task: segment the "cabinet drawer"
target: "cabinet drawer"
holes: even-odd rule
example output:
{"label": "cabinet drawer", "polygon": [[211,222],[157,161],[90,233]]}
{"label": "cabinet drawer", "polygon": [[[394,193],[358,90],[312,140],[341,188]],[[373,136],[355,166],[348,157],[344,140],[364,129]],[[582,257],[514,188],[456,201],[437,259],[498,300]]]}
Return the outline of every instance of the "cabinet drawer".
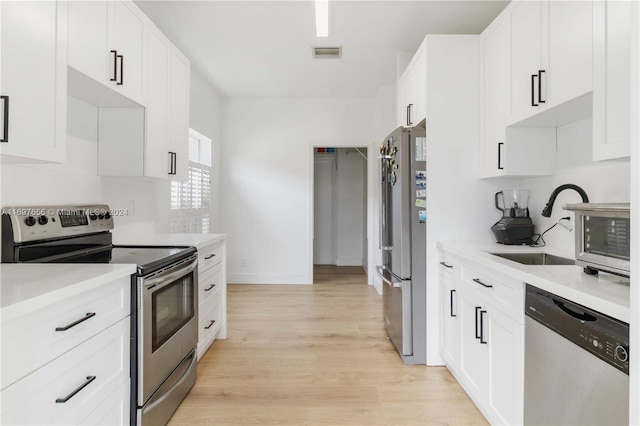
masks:
{"label": "cabinet drawer", "polygon": [[204,320],[205,316],[211,313],[215,309],[221,306],[221,298],[222,292],[218,290],[203,302],[199,303],[198,311],[198,315],[199,321]]}
{"label": "cabinet drawer", "polygon": [[454,258],[445,253],[441,253],[439,259],[439,273],[446,277],[453,279],[456,279],[460,277],[460,263]]}
{"label": "cabinet drawer", "polygon": [[80,422],[101,406],[121,385],[129,380],[130,343],[129,338],[130,323],[129,318],[125,318],[92,338],[1,391],[2,401],[2,424],[75,424]]}
{"label": "cabinet drawer", "polygon": [[219,264],[199,274],[198,281],[198,286],[199,290],[198,299],[200,304],[206,301],[215,293],[219,291],[222,286],[221,278],[222,266],[223,265]]}
{"label": "cabinet drawer", "polygon": [[223,258],[222,242],[221,242],[206,247],[199,251],[198,264],[199,262],[199,270],[202,272],[211,267],[222,262]]}
{"label": "cabinet drawer", "polygon": [[212,339],[221,327],[220,314],[221,310],[219,304],[206,314],[198,317],[200,318],[199,325],[199,342]]}
{"label": "cabinet drawer", "polygon": [[473,288],[486,297],[486,301],[491,305],[513,319],[520,323],[524,323],[524,283],[486,269],[474,266],[472,267],[465,265],[461,269],[461,277],[463,282],[468,286]]}
{"label": "cabinet drawer", "polygon": [[128,425],[130,420],[130,380],[127,380],[113,393],[95,410],[87,417],[80,421],[79,425]]}
{"label": "cabinet drawer", "polygon": [[130,315],[130,278],[127,277],[28,314],[2,323],[1,327],[2,337],[2,360],[1,371],[2,389],[95,335],[109,326]]}

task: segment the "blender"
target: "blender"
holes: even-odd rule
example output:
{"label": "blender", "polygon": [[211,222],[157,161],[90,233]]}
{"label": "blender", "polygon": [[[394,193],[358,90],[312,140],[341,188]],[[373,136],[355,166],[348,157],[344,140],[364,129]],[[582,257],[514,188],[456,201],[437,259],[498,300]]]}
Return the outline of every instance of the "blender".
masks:
{"label": "blender", "polygon": [[495,193],[495,207],[502,212],[502,218],[491,227],[491,230],[498,243],[507,245],[532,244],[533,240],[534,226],[530,218],[528,206],[530,194],[530,190],[503,190]]}

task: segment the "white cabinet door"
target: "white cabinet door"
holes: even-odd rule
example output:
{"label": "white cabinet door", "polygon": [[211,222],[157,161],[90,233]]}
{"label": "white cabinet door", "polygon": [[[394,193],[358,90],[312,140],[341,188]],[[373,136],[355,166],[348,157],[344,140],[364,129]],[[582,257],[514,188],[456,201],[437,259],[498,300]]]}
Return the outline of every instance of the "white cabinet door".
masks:
{"label": "white cabinet door", "polygon": [[174,46],[172,55],[171,78],[171,125],[170,150],[174,156],[173,163],[172,180],[184,181],[188,179],[189,145],[190,77],[190,61]]}
{"label": "white cabinet door", "polygon": [[460,329],[460,317],[459,313],[460,307],[458,301],[458,290],[453,282],[443,274],[439,274],[440,282],[441,301],[440,305],[441,315],[441,341],[440,343],[441,353],[448,366],[454,370],[459,369],[460,361],[460,342],[461,338]]}
{"label": "white cabinet door", "polygon": [[547,99],[548,107],[558,105],[590,92],[593,88],[592,81],[592,50],[593,42],[592,13],[593,5],[591,1],[559,1],[553,0],[548,2],[548,47],[548,56],[543,56],[543,61],[548,58],[548,66],[543,65],[542,69],[547,70],[547,74],[543,77],[543,88],[548,89],[548,96],[542,95]]}
{"label": "white cabinet door", "polygon": [[483,164],[483,176],[498,176],[504,174],[505,152],[504,147],[506,140],[505,129],[506,123],[507,92],[509,77],[508,69],[509,65],[509,20],[503,19],[493,24],[496,25],[481,35],[481,43],[482,60],[481,76],[482,80],[481,95],[482,132]]}
{"label": "white cabinet door", "polygon": [[415,126],[425,119],[426,115],[426,100],[427,96],[426,89],[427,70],[426,51],[424,43],[423,44],[418,51],[414,60],[411,73],[411,91],[412,89],[410,114],[411,126]]}
{"label": "white cabinet door", "polygon": [[146,128],[145,141],[145,168],[144,175],[164,179],[168,179],[170,170],[169,140],[170,134],[170,106],[172,43],[153,25],[149,25],[147,52],[148,56],[147,67],[147,83],[148,91],[145,121]]}
{"label": "white cabinet door", "polygon": [[116,51],[111,56],[110,65],[114,73],[111,87],[115,87],[119,92],[141,105],[145,105],[145,79],[144,75],[145,65],[145,36],[146,16],[130,1],[115,1],[109,3],[110,7],[109,14],[109,49]]}
{"label": "white cabinet door", "polygon": [[0,2],[1,48],[0,52],[1,70],[0,92],[1,98],[0,130],[1,134],[0,151],[2,162],[27,162],[32,161],[63,162],[65,158],[67,75],[66,51],[67,47],[67,2],[41,2],[22,1],[18,2]]}
{"label": "white cabinet door", "polygon": [[111,57],[108,46],[108,3],[104,1],[70,1],[69,6],[69,22],[68,65],[97,81],[106,83],[113,74],[113,65],[109,69],[110,57]]}
{"label": "white cabinet door", "polygon": [[462,289],[459,297],[461,337],[460,360],[460,368],[461,378],[465,383],[465,388],[472,398],[481,404],[486,398],[486,390],[488,389],[489,377],[489,371],[487,367],[489,360],[489,352],[486,344],[481,343],[480,334],[480,317],[487,314],[481,314],[481,311],[485,309],[482,305],[482,300],[475,292]]}
{"label": "white cabinet door", "polygon": [[633,13],[634,8],[638,7],[637,3],[624,1],[595,1],[593,19],[594,30],[593,97],[593,159],[597,161],[626,157],[630,156],[631,104],[631,60],[633,53],[631,39],[633,25],[637,25],[637,12]]}
{"label": "white cabinet door", "polygon": [[538,112],[543,106],[538,89],[539,79],[538,75],[541,70],[541,2],[535,1],[521,1],[511,9],[511,23],[511,101],[509,111],[509,123],[516,122]]}
{"label": "white cabinet door", "polygon": [[489,416],[491,422],[495,424],[523,424],[524,378],[524,326],[501,313],[497,309],[489,307],[484,317],[487,321],[483,323],[484,328],[483,333],[486,337],[487,345],[489,352],[489,365],[485,368],[489,371],[488,406],[491,412]]}

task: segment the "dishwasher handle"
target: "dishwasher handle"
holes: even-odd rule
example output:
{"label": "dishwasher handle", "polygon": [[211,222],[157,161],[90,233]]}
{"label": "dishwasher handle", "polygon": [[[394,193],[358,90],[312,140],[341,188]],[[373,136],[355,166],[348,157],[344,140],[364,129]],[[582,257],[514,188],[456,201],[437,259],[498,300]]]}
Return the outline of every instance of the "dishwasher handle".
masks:
{"label": "dishwasher handle", "polygon": [[565,313],[570,316],[574,318],[582,321],[593,322],[597,320],[597,318],[584,311],[581,313],[575,311],[571,309],[563,302],[552,298],[554,304]]}

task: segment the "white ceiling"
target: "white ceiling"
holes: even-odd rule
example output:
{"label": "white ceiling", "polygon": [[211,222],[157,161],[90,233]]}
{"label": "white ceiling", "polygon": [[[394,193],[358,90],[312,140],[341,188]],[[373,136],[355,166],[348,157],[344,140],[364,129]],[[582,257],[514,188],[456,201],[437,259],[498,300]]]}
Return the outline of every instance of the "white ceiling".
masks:
{"label": "white ceiling", "polygon": [[[202,72],[225,96],[238,97],[353,98],[371,98],[379,86],[396,85],[396,53],[403,51],[415,51],[426,34],[478,34],[492,21],[509,1],[459,0],[435,1],[330,1],[330,34],[328,38],[316,38],[315,33],[314,2],[310,1],[158,1],[137,0],[137,4],[190,59],[193,66]],[[312,46],[343,46],[342,59],[312,59]]]}

